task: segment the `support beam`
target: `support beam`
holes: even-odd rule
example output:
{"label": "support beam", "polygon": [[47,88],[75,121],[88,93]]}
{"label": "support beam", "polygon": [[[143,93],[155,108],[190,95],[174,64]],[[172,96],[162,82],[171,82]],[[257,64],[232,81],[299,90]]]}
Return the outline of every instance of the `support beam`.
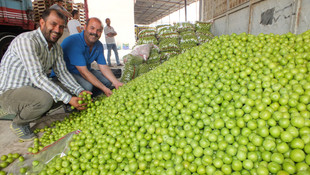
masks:
{"label": "support beam", "polygon": [[89,15],[88,12],[89,14],[88,9],[88,4],[87,0],[84,0],[84,5],[86,17],[86,18],[85,22],[89,17]]}
{"label": "support beam", "polygon": [[184,0],[185,7],[184,5],[185,11],[185,22],[187,22],[187,0]]}
{"label": "support beam", "polygon": [[179,4],[179,2],[175,2],[160,0],[147,0],[150,2],[160,3],[171,4]]}

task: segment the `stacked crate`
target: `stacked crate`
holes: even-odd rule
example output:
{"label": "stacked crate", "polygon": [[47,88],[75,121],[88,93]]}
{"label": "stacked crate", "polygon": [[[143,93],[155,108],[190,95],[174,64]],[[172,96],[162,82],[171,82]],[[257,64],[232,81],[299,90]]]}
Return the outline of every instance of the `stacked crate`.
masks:
{"label": "stacked crate", "polygon": [[77,4],[72,2],[68,2],[66,5],[66,10],[67,8],[68,12],[72,12],[74,10],[78,10],[78,8]]}
{"label": "stacked crate", "polygon": [[33,8],[34,12],[35,22],[38,24],[44,10],[45,10],[55,3],[55,1],[53,0],[35,0],[31,3],[33,4]]}
{"label": "stacked crate", "polygon": [[32,3],[34,16],[34,20],[37,21],[38,21],[38,20],[40,17],[38,11],[37,13],[37,8],[38,4],[37,6],[37,1],[33,1]]}
{"label": "stacked crate", "polygon": [[[31,3],[33,4],[34,15],[36,24],[39,24],[39,21],[42,15],[43,11],[51,6],[56,3],[56,0],[35,0]],[[63,2],[64,8],[66,8],[69,13],[70,13],[74,10],[78,10],[80,14],[80,18],[79,20],[82,26],[83,25],[84,25],[86,21],[86,17],[84,5],[83,3],[75,3],[71,0],[64,0],[64,4]]]}
{"label": "stacked crate", "polygon": [[49,7],[49,5],[48,1],[42,0],[36,0],[32,2],[33,6],[34,14],[35,23],[39,23],[39,21],[42,15],[43,11]]}
{"label": "stacked crate", "polygon": [[76,3],[77,6],[79,11],[80,17],[80,19],[79,20],[82,26],[85,24],[86,20],[85,7],[83,3]]}

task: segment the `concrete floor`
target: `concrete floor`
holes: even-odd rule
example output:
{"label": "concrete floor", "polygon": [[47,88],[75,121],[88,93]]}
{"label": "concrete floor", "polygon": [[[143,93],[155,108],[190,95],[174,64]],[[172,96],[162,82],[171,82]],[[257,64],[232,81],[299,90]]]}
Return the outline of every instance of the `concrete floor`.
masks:
{"label": "concrete floor", "polygon": [[15,134],[10,130],[10,127],[11,121],[0,121],[0,156],[5,155],[6,155],[9,153],[18,153],[23,154],[27,152],[27,148],[31,146],[32,146],[32,142],[19,142],[19,140]]}
{"label": "concrete floor", "polygon": [[[2,155],[6,155],[10,153],[19,153],[20,155],[24,155],[29,152],[27,151],[28,147],[32,147],[33,145],[33,141],[23,142],[19,141],[18,137],[10,130],[11,121],[7,120],[0,120],[0,158]],[[45,116],[44,116],[36,121],[30,123],[31,129],[34,130],[38,128],[45,128],[43,127],[48,126],[54,121],[60,121],[64,119],[65,117],[69,115],[69,113],[65,113],[64,109],[60,107],[50,112]],[[11,169],[13,165],[19,161],[15,160],[12,164],[3,170],[7,172]],[[38,137],[42,136],[43,133],[38,133],[37,135]]]}
{"label": "concrete floor", "polygon": [[[132,50],[118,50],[119,58],[120,61],[123,65],[123,56],[124,56],[130,53]],[[114,68],[121,68],[118,66],[116,66],[116,61],[115,56],[113,51],[111,51],[111,63]],[[107,59],[107,50],[104,50],[104,54],[106,59]]]}

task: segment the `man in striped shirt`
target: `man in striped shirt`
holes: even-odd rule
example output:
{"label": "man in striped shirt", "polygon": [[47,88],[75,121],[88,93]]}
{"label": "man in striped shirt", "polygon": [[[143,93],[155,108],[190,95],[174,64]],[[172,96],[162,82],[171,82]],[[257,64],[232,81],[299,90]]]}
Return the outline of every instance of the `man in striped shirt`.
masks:
{"label": "man in striped shirt", "polygon": [[[84,90],[76,81],[68,71],[64,62],[62,49],[57,42],[62,35],[65,24],[65,16],[57,10],[53,9],[49,9],[44,12],[40,21],[40,27],[39,29],[21,34],[13,40],[3,57],[0,67],[0,106],[8,112],[16,115],[11,125],[11,128],[21,140],[27,141],[37,137],[31,132],[29,123],[39,118],[51,108],[56,102],[61,101],[66,104],[69,104],[80,110],[84,109],[83,105],[79,104],[80,97],[76,97],[84,91]],[[48,79],[47,74],[52,68],[60,81],[70,92],[76,96],[72,96],[55,83]],[[86,92],[91,94],[91,92],[87,91]]]}

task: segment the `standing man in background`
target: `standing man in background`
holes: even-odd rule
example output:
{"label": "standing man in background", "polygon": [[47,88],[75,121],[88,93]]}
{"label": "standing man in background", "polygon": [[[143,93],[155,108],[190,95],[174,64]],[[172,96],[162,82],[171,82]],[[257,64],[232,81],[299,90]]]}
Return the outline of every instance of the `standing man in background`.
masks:
{"label": "standing man in background", "polygon": [[59,11],[63,14],[68,18],[72,17],[70,13],[63,7],[63,2],[65,1],[61,0],[56,0],[56,3],[54,5],[50,6],[50,9],[55,9]]}
{"label": "standing man in background", "polygon": [[79,17],[79,11],[75,10],[73,10],[72,13],[73,19],[68,22],[68,27],[70,34],[70,35],[80,33],[82,31],[80,22],[78,21]]}
{"label": "standing man in background", "polygon": [[107,25],[104,29],[105,37],[108,50],[107,60],[108,62],[108,66],[112,67],[110,58],[111,56],[111,49],[113,49],[114,53],[116,58],[117,66],[124,66],[120,63],[117,48],[115,42],[115,38],[113,37],[117,35],[117,34],[112,26],[110,26],[111,21],[110,20],[109,18],[105,18],[107,19],[105,20]]}

